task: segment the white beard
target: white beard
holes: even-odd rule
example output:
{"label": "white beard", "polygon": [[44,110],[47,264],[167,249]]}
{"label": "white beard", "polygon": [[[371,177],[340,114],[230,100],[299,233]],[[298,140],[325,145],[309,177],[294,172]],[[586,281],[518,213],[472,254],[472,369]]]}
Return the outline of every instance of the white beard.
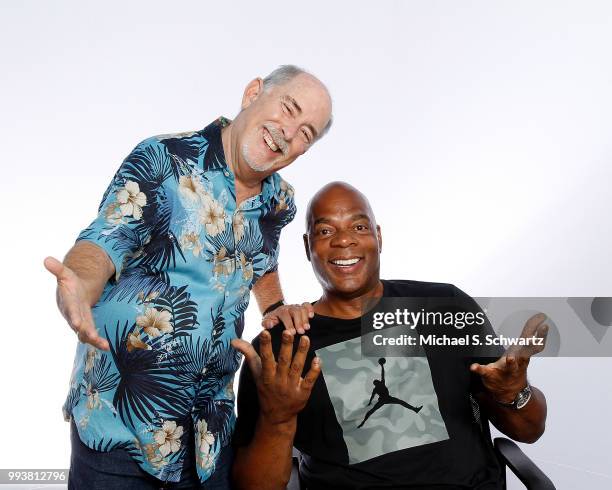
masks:
{"label": "white beard", "polygon": [[264,172],[270,169],[275,164],[276,160],[274,160],[269,162],[259,163],[253,158],[249,154],[249,147],[248,143],[244,143],[242,149],[242,155],[245,161],[251,169],[257,172]]}

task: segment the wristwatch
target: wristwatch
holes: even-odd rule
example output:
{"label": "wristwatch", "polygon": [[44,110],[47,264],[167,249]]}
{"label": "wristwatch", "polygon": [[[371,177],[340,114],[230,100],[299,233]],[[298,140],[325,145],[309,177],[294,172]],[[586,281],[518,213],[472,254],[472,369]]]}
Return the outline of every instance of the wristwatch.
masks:
{"label": "wristwatch", "polygon": [[498,404],[512,409],[519,410],[525,406],[529,401],[532,395],[531,387],[528,383],[525,388],[524,388],[518,393],[513,401],[509,403],[503,402],[496,400]]}

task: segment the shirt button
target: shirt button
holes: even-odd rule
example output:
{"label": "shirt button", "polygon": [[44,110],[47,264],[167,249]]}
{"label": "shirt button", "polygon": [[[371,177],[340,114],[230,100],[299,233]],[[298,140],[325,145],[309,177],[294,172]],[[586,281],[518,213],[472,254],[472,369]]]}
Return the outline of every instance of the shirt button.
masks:
{"label": "shirt button", "polygon": [[227,171],[225,171],[223,172],[226,177],[230,176],[229,175],[229,172]]}

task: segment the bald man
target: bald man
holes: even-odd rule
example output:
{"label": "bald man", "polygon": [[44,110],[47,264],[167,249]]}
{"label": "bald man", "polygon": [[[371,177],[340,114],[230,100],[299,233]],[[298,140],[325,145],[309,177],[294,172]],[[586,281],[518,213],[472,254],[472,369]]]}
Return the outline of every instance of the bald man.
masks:
{"label": "bald man", "polygon": [[[237,450],[232,474],[238,489],[284,489],[290,477],[292,446],[301,450],[300,478],[307,489],[368,489],[372,488],[449,489],[502,489],[502,476],[490,443],[475,420],[473,407],[476,403],[503,433],[521,442],[535,442],[545,430],[546,402],[542,392],[527,383],[527,366],[533,351],[508,351],[485,365],[481,359],[445,356],[408,357],[368,357],[361,353],[361,318],[363,301],[388,297],[452,298],[478,312],[474,301],[452,285],[400,280],[380,280],[381,231],[366,197],[348,184],[335,181],[321,189],[309,203],[304,240],[306,255],[323,290],[320,299],[313,304],[315,313],[308,336],[284,332],[281,325],[260,334],[251,345],[241,340],[232,341],[233,346],[244,354],[250,368],[242,370],[238,395],[238,420],[233,442]],[[526,325],[522,335],[546,336],[545,316],[536,314]],[[493,333],[488,321],[480,330],[480,334]]]}

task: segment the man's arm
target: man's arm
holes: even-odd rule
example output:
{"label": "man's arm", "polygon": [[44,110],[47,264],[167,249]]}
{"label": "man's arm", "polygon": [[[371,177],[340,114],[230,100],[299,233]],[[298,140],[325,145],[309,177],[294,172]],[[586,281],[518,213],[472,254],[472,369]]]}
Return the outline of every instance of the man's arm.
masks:
{"label": "man's arm", "polygon": [[486,392],[476,395],[478,401],[482,409],[486,411],[491,421],[497,429],[514,440],[525,443],[533,443],[537,441],[544,432],[547,412],[547,406],[545,396],[540,390],[533,386],[531,386],[532,395],[528,403],[521,409],[517,410],[503,406],[496,401],[491,393]]}
{"label": "man's arm", "polygon": [[[265,314],[262,320],[262,325],[266,328],[271,328],[279,323],[283,323],[286,329],[293,334],[297,333],[304,334],[309,327],[309,319],[314,316],[314,309],[310,303],[306,302],[299,305],[295,304],[289,305],[282,305]],[[277,270],[265,274],[256,282],[252,289],[261,312],[265,313],[270,306],[282,301],[284,299]]]}
{"label": "man's arm", "polygon": [[79,241],[71,249],[66,256],[63,263],[52,257],[47,257],[44,262],[45,267],[57,278],[57,288],[56,293],[58,308],[70,326],[77,334],[80,341],[90,344],[102,350],[108,350],[109,346],[107,340],[100,337],[96,329],[91,312],[91,308],[99,299],[106,283],[115,272],[115,266],[106,253],[101,248],[94,244],[86,241]]}
{"label": "man's arm", "polygon": [[310,369],[303,379],[301,375],[309,347],[309,339],[304,335],[300,340],[298,348],[292,361],[293,335],[285,329],[282,338],[282,343],[276,363],[272,351],[270,334],[265,330],[260,336],[260,357],[251,345],[244,341],[237,339],[232,341],[232,346],[244,354],[256,385],[260,410],[253,437],[248,445],[237,449],[233,467],[234,483],[238,489],[284,490],[290,478],[293,441],[297,426],[297,415],[304,407],[310,395],[313,386],[320,372],[320,364],[318,358],[313,359]]}
{"label": "man's arm", "polygon": [[543,350],[548,329],[544,323],[546,316],[538,313],[528,320],[521,335],[526,338],[535,337],[544,339],[541,346],[525,346],[508,349],[505,354],[496,361],[485,365],[475,363],[471,365],[470,370],[480,376],[484,390],[475,395],[482,408],[486,411],[492,422],[499,430],[518,442],[534,443],[544,433],[547,410],[545,395],[535,387],[531,387],[532,395],[528,403],[522,408],[517,410],[503,405],[502,403],[511,403],[522,389],[527,386],[527,368],[531,356]]}

